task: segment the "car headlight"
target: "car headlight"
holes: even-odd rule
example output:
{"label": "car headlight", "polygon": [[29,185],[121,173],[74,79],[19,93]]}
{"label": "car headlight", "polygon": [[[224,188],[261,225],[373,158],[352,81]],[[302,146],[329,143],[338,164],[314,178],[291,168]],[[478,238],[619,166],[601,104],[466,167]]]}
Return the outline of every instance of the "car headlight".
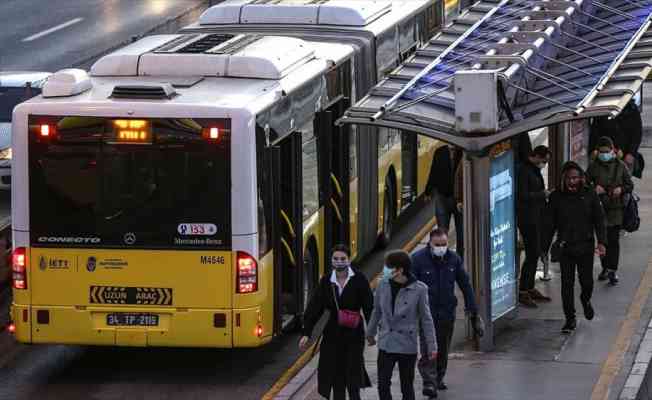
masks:
{"label": "car headlight", "polygon": [[0,160],[11,160],[12,158],[12,150],[11,148],[7,148],[0,151]]}

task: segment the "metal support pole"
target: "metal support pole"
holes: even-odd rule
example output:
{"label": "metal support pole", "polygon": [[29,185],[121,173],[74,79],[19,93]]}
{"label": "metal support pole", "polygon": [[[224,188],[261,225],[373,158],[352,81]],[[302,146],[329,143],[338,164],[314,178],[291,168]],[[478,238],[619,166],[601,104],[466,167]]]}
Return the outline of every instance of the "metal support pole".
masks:
{"label": "metal support pole", "polygon": [[494,327],[491,316],[491,273],[490,269],[489,194],[489,179],[490,161],[488,155],[465,153],[463,161],[464,187],[464,209],[465,265],[471,277],[480,314],[485,322],[485,335],[481,338],[476,338],[475,345],[477,350],[484,351],[492,351],[495,345],[494,340]]}

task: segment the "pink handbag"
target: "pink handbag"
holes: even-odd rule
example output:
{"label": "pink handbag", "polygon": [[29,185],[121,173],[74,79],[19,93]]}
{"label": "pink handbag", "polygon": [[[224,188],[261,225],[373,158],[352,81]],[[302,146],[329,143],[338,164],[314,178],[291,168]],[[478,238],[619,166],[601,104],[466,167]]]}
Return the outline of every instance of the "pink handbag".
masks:
{"label": "pink handbag", "polygon": [[361,316],[359,312],[345,309],[340,309],[338,304],[337,297],[334,284],[332,287],[333,295],[338,313],[337,312],[338,321],[338,325],[346,328],[353,329],[357,328],[360,323]]}

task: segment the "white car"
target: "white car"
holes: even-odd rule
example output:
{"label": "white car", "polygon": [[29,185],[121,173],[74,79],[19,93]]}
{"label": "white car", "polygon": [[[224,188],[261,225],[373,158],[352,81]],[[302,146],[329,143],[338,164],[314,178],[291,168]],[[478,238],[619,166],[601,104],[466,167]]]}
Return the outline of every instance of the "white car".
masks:
{"label": "white car", "polygon": [[12,158],[11,139],[11,123],[13,108],[20,103],[40,94],[44,83],[51,74],[47,72],[17,71],[7,72],[0,72],[0,190],[8,190],[11,186],[11,162]]}

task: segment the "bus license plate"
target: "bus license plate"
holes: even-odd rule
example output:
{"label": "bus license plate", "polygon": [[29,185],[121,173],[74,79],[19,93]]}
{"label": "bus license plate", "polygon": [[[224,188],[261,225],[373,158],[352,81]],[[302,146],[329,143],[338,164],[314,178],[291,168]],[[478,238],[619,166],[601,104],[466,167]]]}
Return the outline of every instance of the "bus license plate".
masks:
{"label": "bus license plate", "polygon": [[107,325],[112,326],[159,326],[159,316],[155,314],[135,313],[113,313],[107,315]]}

